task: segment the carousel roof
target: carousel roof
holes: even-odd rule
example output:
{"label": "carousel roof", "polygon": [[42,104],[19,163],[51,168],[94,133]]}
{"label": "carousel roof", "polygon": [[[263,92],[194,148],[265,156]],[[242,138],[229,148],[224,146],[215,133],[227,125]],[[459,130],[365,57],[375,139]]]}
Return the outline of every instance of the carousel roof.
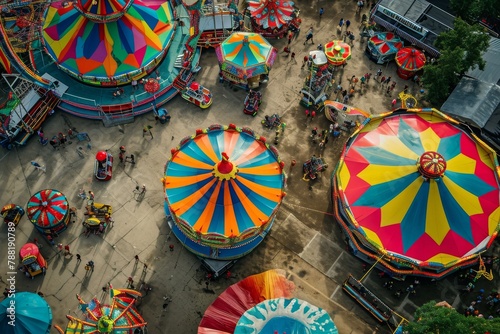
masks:
{"label": "carousel roof", "polygon": [[11,307],[11,298],[5,298],[0,304],[0,333],[7,334],[29,334],[33,333],[46,334],[50,333],[52,325],[52,314],[51,309],[45,299],[35,293],[27,292],[17,292],[15,295],[15,327],[8,323],[12,320],[7,316],[11,313],[7,309]]}
{"label": "carousel roof", "polygon": [[402,69],[408,71],[417,71],[424,67],[426,62],[426,58],[425,54],[421,51],[417,49],[409,47],[406,47],[399,50],[396,55],[395,60],[398,66]]}
{"label": "carousel roof", "polygon": [[377,52],[382,55],[398,53],[396,52],[403,47],[403,43],[400,37],[391,32],[380,32],[369,38],[368,44],[373,46],[377,51]]}
{"label": "carousel roof", "polygon": [[172,12],[168,2],[162,1],[149,1],[137,0],[133,1],[117,0],[98,1],[84,0],[64,6],[66,2],[52,2],[46,12],[42,30],[44,44],[48,52],[58,65],[74,74],[99,77],[113,77],[126,74],[140,69],[159,57],[173,36]]}
{"label": "carousel roof", "polygon": [[198,130],[197,135],[183,141],[166,165],[164,182],[166,195],[165,199],[172,213],[196,232],[222,235],[228,237],[237,236],[250,229],[258,228],[267,223],[279,206],[284,195],[284,177],[281,163],[276,150],[272,149],[248,129],[238,129],[233,126],[228,127],[216,126],[205,131]]}
{"label": "carousel roof", "polygon": [[47,190],[42,190],[34,194],[27,203],[27,215],[32,223],[44,229],[48,229],[53,227],[64,221],[69,213],[69,204],[66,197],[59,191],[52,189],[45,189]]}
{"label": "carousel roof", "polygon": [[256,23],[265,29],[269,28],[273,29],[276,28],[280,28],[291,20],[292,20],[292,15],[294,11],[294,2],[286,0],[248,0],[248,9]]}
{"label": "carousel roof", "polygon": [[431,109],[393,112],[369,119],[361,129],[348,143],[336,171],[336,194],[339,196],[348,224],[382,253],[387,253],[419,264],[423,262],[446,266],[460,259],[483,251],[497,235],[500,219],[500,204],[499,167],[495,153],[488,147],[460,129],[457,123],[438,111]]}
{"label": "carousel roof", "polygon": [[334,40],[327,43],[324,47],[324,51],[329,63],[336,65],[341,65],[351,58],[351,53],[352,53],[350,45],[342,41],[338,40]]}
{"label": "carousel roof", "polygon": [[277,50],[261,35],[256,33],[236,32],[231,35],[216,48],[217,56],[222,70],[228,72],[241,78],[248,78],[268,73],[276,58]]}

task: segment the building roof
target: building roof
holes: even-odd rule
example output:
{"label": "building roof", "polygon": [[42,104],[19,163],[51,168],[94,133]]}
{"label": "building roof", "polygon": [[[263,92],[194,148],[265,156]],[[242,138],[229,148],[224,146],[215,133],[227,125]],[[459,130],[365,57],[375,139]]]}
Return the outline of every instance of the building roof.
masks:
{"label": "building roof", "polygon": [[486,82],[467,77],[463,77],[445,103],[442,105],[441,110],[454,118],[480,129],[483,137],[487,142],[495,147],[498,152],[500,149],[500,86],[496,84]]}
{"label": "building roof", "polygon": [[500,85],[500,39],[491,37],[490,41],[489,46],[485,53],[482,56],[486,63],[484,70],[480,70],[477,66],[466,73],[466,76],[480,80],[488,83],[492,83]]}

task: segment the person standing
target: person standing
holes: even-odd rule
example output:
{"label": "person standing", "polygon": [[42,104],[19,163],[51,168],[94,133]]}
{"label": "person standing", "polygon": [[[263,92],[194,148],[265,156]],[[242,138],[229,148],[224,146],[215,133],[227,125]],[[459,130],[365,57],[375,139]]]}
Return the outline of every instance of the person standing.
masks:
{"label": "person standing", "polygon": [[342,30],[342,28],[344,24],[344,20],[342,17],[339,22],[339,26]]}
{"label": "person standing", "polygon": [[290,61],[294,61],[296,64],[295,56],[295,52],[292,52],[291,55]]}
{"label": "person standing", "polygon": [[308,62],[308,58],[309,59],[307,55],[305,55],[303,59],[303,62],[301,68],[304,68],[305,64]]}
{"label": "person standing", "polygon": [[305,110],[306,121],[307,121],[310,115],[310,113],[308,109]]}
{"label": "person standing", "polygon": [[390,76],[388,77],[387,77],[384,83],[387,84],[389,84],[391,81],[391,76]]}
{"label": "person standing", "polygon": [[290,45],[293,37],[293,32],[290,32],[288,35],[288,41],[287,45]]}
{"label": "person standing", "polygon": [[132,80],[131,84],[134,91],[138,88],[138,83],[136,79],[135,79],[133,80]]}
{"label": "person standing", "polygon": [[379,80],[382,74],[382,70],[379,68],[376,73],[377,77],[377,80]]}
{"label": "person standing", "polygon": [[324,13],[324,9],[322,6],[319,10],[319,18],[321,21],[322,16]]}
{"label": "person standing", "polygon": [[35,161],[31,161],[31,164],[34,166],[36,170],[40,170],[44,172],[45,174],[46,170],[46,167],[43,165],[41,165]]}
{"label": "person standing", "polygon": [[350,20],[346,20],[345,22],[346,28],[346,30],[348,30],[351,23]]}
{"label": "person standing", "polygon": [[153,139],[153,136],[151,131],[152,127],[153,126],[147,125],[143,127],[143,138],[146,134],[150,133],[148,134],[152,137],[150,138]]}
{"label": "person standing", "polygon": [[395,107],[397,102],[398,101],[394,98],[391,103],[393,110]]}
{"label": "person standing", "polygon": [[81,255],[80,254],[76,254],[77,263],[78,265],[81,261]]}
{"label": "person standing", "polygon": [[65,256],[70,255],[72,256],[72,253],[70,251],[70,247],[69,245],[65,245],[64,248],[64,254]]}
{"label": "person standing", "polygon": [[316,115],[316,111],[314,110],[312,110],[311,113],[311,121],[314,120],[314,119]]}
{"label": "person standing", "polygon": [[304,43],[302,44],[305,45],[310,39],[313,45],[314,44],[313,37],[313,29],[314,28],[310,27],[306,34],[306,39]]}

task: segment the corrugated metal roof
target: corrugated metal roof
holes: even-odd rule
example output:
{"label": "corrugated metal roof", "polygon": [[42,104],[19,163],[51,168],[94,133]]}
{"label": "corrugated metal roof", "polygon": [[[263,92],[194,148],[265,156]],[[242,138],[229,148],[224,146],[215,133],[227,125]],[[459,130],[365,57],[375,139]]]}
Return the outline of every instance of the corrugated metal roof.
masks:
{"label": "corrugated metal roof", "polygon": [[468,71],[466,74],[467,76],[489,83],[500,85],[500,39],[491,37],[490,41],[489,46],[487,50],[483,55],[483,59],[487,62],[483,71],[482,71],[477,67]]}

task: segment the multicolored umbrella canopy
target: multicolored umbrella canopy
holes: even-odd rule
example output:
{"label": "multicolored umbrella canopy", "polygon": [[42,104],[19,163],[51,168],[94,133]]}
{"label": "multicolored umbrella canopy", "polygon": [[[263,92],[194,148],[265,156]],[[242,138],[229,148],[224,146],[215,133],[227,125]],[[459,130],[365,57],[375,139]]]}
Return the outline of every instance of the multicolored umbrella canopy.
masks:
{"label": "multicolored umbrella canopy", "polygon": [[280,28],[292,20],[292,14],[294,11],[294,2],[286,0],[248,0],[248,9],[250,12],[252,17],[258,25],[265,29],[269,28],[273,29],[276,28]]}
{"label": "multicolored umbrella canopy", "polygon": [[52,2],[46,12],[42,32],[44,44],[49,54],[59,66],[73,74],[107,78],[120,76],[140,69],[161,56],[163,51],[173,36],[172,12],[168,1],[120,0],[103,0],[99,1],[84,0],[70,3],[64,7],[67,2]]}
{"label": "multicolored umbrella canopy", "polygon": [[402,69],[406,71],[413,72],[417,71],[423,68],[426,62],[426,58],[424,53],[414,48],[407,47],[401,49],[397,52],[395,60],[398,66]]}
{"label": "multicolored umbrella canopy", "polygon": [[68,219],[69,211],[69,204],[66,197],[59,191],[52,189],[46,189],[38,192],[31,197],[27,204],[27,215],[31,222],[41,229],[51,229],[63,223]]}
{"label": "multicolored umbrella canopy", "polygon": [[274,62],[276,57],[277,51],[266,39],[259,34],[255,33],[241,32],[236,32],[232,34],[216,48],[217,56],[222,70],[240,78],[249,78],[268,73]]}
{"label": "multicolored umbrella canopy", "polygon": [[381,253],[401,258],[418,265],[451,266],[463,258],[476,255],[488,247],[498,233],[500,218],[500,204],[499,167],[494,151],[475,140],[456,126],[456,122],[434,109],[422,110],[415,109],[410,112],[393,112],[370,119],[352,139],[346,147],[336,171],[336,195],[342,203],[342,209],[349,225]]}
{"label": "multicolored umbrella canopy", "polygon": [[[35,293],[27,292],[15,292],[15,299],[6,298],[0,303],[0,333],[5,334],[29,334],[33,333],[46,334],[50,333],[52,325],[52,314],[51,309],[45,299]],[[11,307],[10,300],[15,300],[15,327],[8,323],[12,320],[8,315],[12,314],[7,309]]]}
{"label": "multicolored umbrella canopy", "polygon": [[232,125],[225,127],[215,125],[206,130],[198,130],[196,136],[190,137],[182,142],[180,147],[172,152],[172,158],[167,162],[164,180],[166,203],[176,222],[196,233],[202,243],[207,235],[207,242],[215,236],[234,239],[244,239],[253,235],[252,231],[256,233],[273,219],[284,196],[284,183],[283,164],[279,159],[276,149],[271,149],[262,138],[256,137],[251,129],[239,129]]}
{"label": "multicolored umbrella canopy", "polygon": [[198,334],[234,333],[237,323],[246,311],[266,300],[280,298],[290,298],[295,288],[294,282],[287,280],[285,271],[281,270],[270,270],[259,274],[250,276],[237,283],[232,285],[223,292],[220,295],[206,310],[198,328]]}
{"label": "multicolored umbrella canopy", "polygon": [[327,57],[328,62],[333,65],[338,66],[343,64],[351,58],[351,46],[343,41],[338,40],[334,40],[327,43],[324,47],[325,53]]}
{"label": "multicolored umbrella canopy", "polygon": [[87,303],[77,294],[77,298],[80,304],[80,308],[85,314],[85,321],[69,315],[65,316],[69,319],[65,334],[77,333],[135,333],[133,329],[144,328],[147,324],[137,309],[135,303],[137,298],[142,294],[134,290],[126,289],[113,289],[111,285],[109,286],[110,296],[110,300],[109,304],[102,304],[96,297]]}
{"label": "multicolored umbrella canopy", "polygon": [[403,43],[400,37],[391,32],[378,32],[368,40],[368,45],[370,49],[375,49],[378,54],[382,55],[393,54],[397,53],[397,51],[403,47]]}
{"label": "multicolored umbrella canopy", "polygon": [[305,301],[295,298],[279,298],[263,301],[245,312],[239,320],[235,329],[234,334],[282,333],[337,334],[338,331],[333,321],[328,313],[322,309]]}

